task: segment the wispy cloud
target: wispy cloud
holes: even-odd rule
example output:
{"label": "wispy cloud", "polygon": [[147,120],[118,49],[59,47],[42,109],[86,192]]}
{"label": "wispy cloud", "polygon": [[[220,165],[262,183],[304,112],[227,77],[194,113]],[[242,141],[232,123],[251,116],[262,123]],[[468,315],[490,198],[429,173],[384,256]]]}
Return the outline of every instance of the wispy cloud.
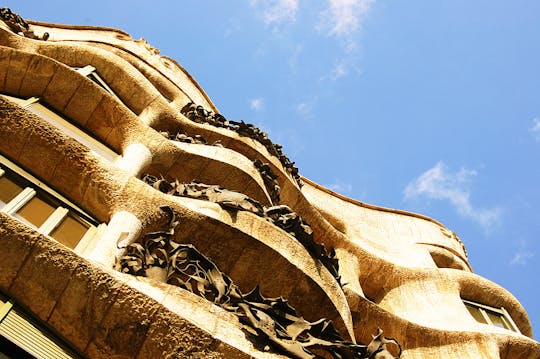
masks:
{"label": "wispy cloud", "polygon": [[295,111],[303,116],[308,116],[312,114],[312,109],[309,103],[305,102],[301,102],[295,105]]}
{"label": "wispy cloud", "polygon": [[493,208],[478,208],[473,206],[470,200],[471,193],[467,186],[471,178],[477,175],[476,171],[463,168],[456,172],[449,172],[447,168],[443,162],[438,162],[435,166],[429,169],[407,185],[404,191],[404,195],[406,200],[418,198],[423,198],[448,201],[456,210],[462,216],[468,218],[478,223],[486,229],[499,223],[502,213],[502,209],[497,207]]}
{"label": "wispy cloud", "polygon": [[352,54],[348,54],[334,62],[334,66],[330,71],[319,78],[320,81],[326,81],[328,80],[335,81],[352,73],[359,75],[361,75],[362,71],[359,65],[359,57]]}
{"label": "wispy cloud", "polygon": [[332,70],[330,76],[331,79],[335,80],[340,78],[346,75],[348,70],[343,62],[339,62]]}
{"label": "wispy cloud", "polygon": [[294,105],[294,109],[298,115],[299,115],[305,119],[313,117],[313,112],[318,100],[317,97],[311,97]]}
{"label": "wispy cloud", "polygon": [[273,24],[277,24],[285,22],[294,22],[296,19],[296,15],[298,8],[298,4],[299,0],[250,0],[250,6],[255,9],[260,15],[265,23],[269,25]]}
{"label": "wispy cloud", "polygon": [[262,111],[264,108],[264,99],[260,97],[259,98],[255,98],[250,100],[250,108],[255,111],[258,112]]}
{"label": "wispy cloud", "polygon": [[529,130],[532,134],[536,141],[540,141],[540,118],[537,118],[533,119],[533,125]]}
{"label": "wispy cloud", "polygon": [[[314,34],[310,33],[315,30],[319,36],[325,37],[321,41],[332,43],[332,53],[335,57],[333,63],[327,63],[326,59],[322,60],[326,65],[319,79],[329,81],[335,81],[351,75],[360,75],[359,64],[360,58],[359,33],[372,6],[376,0],[325,0],[320,10],[312,11],[313,4],[306,2],[300,4],[300,0],[247,0],[257,19],[261,20],[271,30],[273,36],[283,44],[292,43],[302,43],[302,45],[290,46],[290,52],[288,64],[292,73],[296,74],[300,67],[305,65],[301,55],[310,51],[312,41],[302,42],[298,39],[311,39]],[[254,56],[257,58],[269,56],[267,52],[259,48]],[[294,24],[294,32],[288,31],[290,24]],[[297,24],[297,17],[302,19],[301,23]]]}
{"label": "wispy cloud", "polygon": [[326,8],[319,13],[319,21],[317,27],[319,31],[329,37],[336,39],[338,44],[341,49],[339,58],[334,64],[333,68],[320,79],[335,81],[351,74],[361,75],[361,71],[358,64],[360,59],[359,53],[360,47],[357,42],[359,33],[366,18],[376,0],[328,0]]}
{"label": "wispy cloud", "polygon": [[514,255],[510,261],[510,265],[519,265],[523,266],[527,264],[530,259],[534,257],[534,253],[530,251],[531,250],[527,248],[527,243],[523,240],[518,243],[518,248]]}
{"label": "wispy cloud", "polygon": [[339,37],[350,35],[360,29],[364,19],[375,0],[328,0],[328,7],[320,13],[321,19],[319,25],[319,29],[324,31],[329,35]]}

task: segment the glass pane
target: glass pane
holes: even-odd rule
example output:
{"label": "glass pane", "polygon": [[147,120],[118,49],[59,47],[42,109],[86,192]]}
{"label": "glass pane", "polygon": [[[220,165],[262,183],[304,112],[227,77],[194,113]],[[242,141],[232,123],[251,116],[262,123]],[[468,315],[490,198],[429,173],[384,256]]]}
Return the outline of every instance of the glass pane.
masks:
{"label": "glass pane", "polygon": [[59,242],[65,245],[70,248],[74,249],[78,243],[82,238],[86,232],[90,227],[90,225],[79,220],[75,218],[69,213],[68,216],[54,229],[50,235]]}
{"label": "glass pane", "polygon": [[496,313],[489,311],[486,310],[486,312],[491,321],[492,321],[493,325],[498,327],[506,329],[510,329],[506,324],[503,319],[502,316],[502,314]]}
{"label": "glass pane", "polygon": [[0,209],[6,204],[10,202],[13,198],[23,190],[24,188],[5,176],[0,177]]}
{"label": "glass pane", "polygon": [[98,76],[93,72],[94,73],[89,74],[88,77],[89,78],[95,83],[110,93],[112,92],[100,77]]}
{"label": "glass pane", "polygon": [[485,324],[487,324],[487,323],[482,314],[479,308],[472,306],[466,303],[465,304],[465,305],[469,312],[477,322]]}
{"label": "glass pane", "polygon": [[56,208],[47,203],[40,198],[35,195],[31,200],[27,202],[24,206],[15,213],[14,216],[15,217],[33,225],[38,228],[42,225],[49,216],[54,212]]}

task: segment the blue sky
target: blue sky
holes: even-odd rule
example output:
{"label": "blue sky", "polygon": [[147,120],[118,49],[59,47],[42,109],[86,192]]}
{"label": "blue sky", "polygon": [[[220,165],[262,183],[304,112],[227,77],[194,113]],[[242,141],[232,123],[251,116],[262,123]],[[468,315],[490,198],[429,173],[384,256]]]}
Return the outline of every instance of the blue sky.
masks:
{"label": "blue sky", "polygon": [[135,38],[144,37],[163,54],[176,59],[196,78],[226,117],[253,123],[267,131],[272,139],[283,144],[286,154],[297,163],[301,174],[340,193],[373,204],[418,212],[437,219],[456,232],[465,243],[475,272],[507,288],[520,300],[529,313],[536,339],[540,338],[540,309],[537,298],[540,293],[540,165],[540,20],[540,1],[478,1],[288,0],[171,1],[95,1],[81,3],[62,1],[6,1],[2,2],[26,18],[49,22],[115,27],[127,31]]}

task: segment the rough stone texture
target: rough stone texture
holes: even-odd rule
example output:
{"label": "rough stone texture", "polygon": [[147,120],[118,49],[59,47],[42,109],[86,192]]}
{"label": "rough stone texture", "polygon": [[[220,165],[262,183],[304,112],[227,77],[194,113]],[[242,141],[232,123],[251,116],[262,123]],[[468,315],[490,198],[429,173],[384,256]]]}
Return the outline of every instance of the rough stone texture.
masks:
{"label": "rough stone texture", "polygon": [[[33,298],[33,300],[28,300],[26,304],[31,311],[42,320],[46,321],[66,287],[73,272],[77,265],[76,256],[58,248],[55,244],[50,241],[36,242],[36,244],[23,265],[20,269],[8,292],[15,298]],[[57,275],[60,271],[64,275]]]}
{"label": "rough stone texture", "polygon": [[116,294],[114,290],[114,282],[111,278],[101,275],[90,267],[83,264],[76,269],[62,295],[59,299],[48,321],[49,324],[63,333],[64,337],[71,343],[78,348],[86,348],[90,340],[96,331],[101,325],[103,319],[108,310],[116,298]]}
{"label": "rough stone texture", "polygon": [[[41,102],[125,158],[111,163],[36,116],[0,96],[0,154],[21,166],[101,222],[108,223],[115,214],[126,210],[141,223],[143,233],[162,230],[166,220],[158,207],[171,206],[179,221],[174,236],[179,243],[191,243],[210,259],[246,293],[259,283],[265,296],[284,296],[306,318],[313,321],[325,315],[335,321],[342,337],[354,336],[358,342],[368,343],[379,326],[387,336],[395,337],[404,348],[402,358],[540,358],[540,345],[533,340],[528,315],[516,299],[503,288],[471,272],[466,252],[458,237],[438,222],[422,215],[370,205],[342,196],[304,178],[302,188],[263,144],[225,128],[190,121],[179,112],[190,101],[210,111],[220,113],[195,80],[176,61],[162,56],[143,39],[135,40],[120,30],[29,22],[35,33],[50,33],[48,41],[31,40],[10,32],[6,26],[0,26],[0,92],[21,98],[40,97]],[[50,326],[81,353],[93,358],[280,358],[279,354],[258,351],[244,334],[237,316],[191,293],[156,280],[138,278],[111,270],[112,258],[94,263],[0,212],[0,290]],[[312,227],[314,240],[336,250],[343,289],[326,268],[316,261],[295,237],[250,212],[225,210],[215,203],[163,194],[133,176],[147,173],[187,182],[197,179],[243,193],[268,206],[270,200],[264,181],[252,162],[257,159],[268,164],[280,187],[280,203],[288,206]],[[468,313],[461,298],[507,310],[522,334],[477,323]],[[114,239],[123,240],[117,224],[101,237],[96,237],[87,247],[102,253],[121,253]],[[210,144],[219,140],[224,148],[166,140],[161,131],[203,136]],[[120,100],[70,67],[93,66]],[[127,156],[133,144],[146,148],[140,159]],[[138,162],[127,167],[126,161]]]}
{"label": "rough stone texture", "polygon": [[[37,233],[21,223],[16,221],[4,213],[0,213],[0,238],[2,241],[2,249],[0,252],[0,288],[5,292],[9,291],[10,286],[32,250],[34,243],[40,237]],[[19,233],[29,233],[24,241]],[[16,229],[11,231],[6,228],[12,225]]]}

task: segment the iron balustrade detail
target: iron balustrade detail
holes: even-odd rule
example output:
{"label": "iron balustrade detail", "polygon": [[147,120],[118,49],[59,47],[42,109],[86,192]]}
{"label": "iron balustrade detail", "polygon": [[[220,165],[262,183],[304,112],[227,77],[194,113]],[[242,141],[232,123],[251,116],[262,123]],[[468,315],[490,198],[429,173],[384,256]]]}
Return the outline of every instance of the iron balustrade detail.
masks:
{"label": "iron balustrade detail", "polygon": [[236,315],[247,338],[253,342],[255,347],[262,351],[270,351],[303,359],[312,358],[319,358],[326,354],[333,358],[368,359],[388,359],[394,357],[387,348],[388,343],[396,346],[400,357],[402,349],[396,339],[383,337],[381,328],[368,345],[357,344],[343,339],[330,320],[324,318],[311,322],[304,319],[283,297],[271,298],[264,297],[257,286],[247,294],[242,293],[229,277],[220,270],[215,264],[192,245],[175,242],[174,237],[175,229],[178,224],[173,208],[162,205],[161,210],[168,216],[168,225],[164,231],[151,232],[144,235],[140,243],[133,243],[127,246],[125,255],[117,260],[116,269],[122,272],[138,276],[148,276],[149,271],[156,268],[164,273],[167,283],[187,290],[207,300]]}

